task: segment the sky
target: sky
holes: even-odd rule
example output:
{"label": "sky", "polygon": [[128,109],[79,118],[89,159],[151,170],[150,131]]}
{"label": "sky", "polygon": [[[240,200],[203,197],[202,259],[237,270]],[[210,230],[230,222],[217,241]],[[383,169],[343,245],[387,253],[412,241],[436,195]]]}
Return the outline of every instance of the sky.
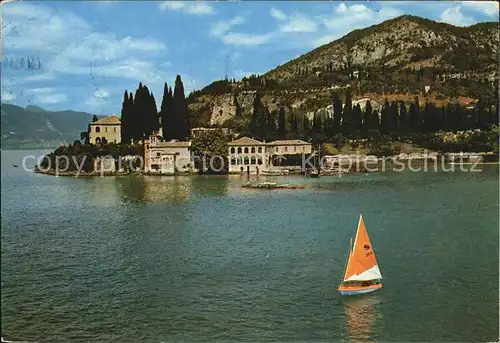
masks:
{"label": "sky", "polygon": [[[325,2],[278,1],[274,2],[246,1],[211,2],[149,1],[16,1],[2,4],[2,78],[1,101],[22,106],[35,105],[48,110],[64,110],[69,109],[104,115],[120,114],[124,90],[135,92],[140,81],[154,93],[159,109],[165,81],[173,86],[176,75],[181,75],[187,95],[190,91],[202,88],[211,82],[226,77],[239,79],[250,74],[262,74],[321,45],[339,38],[353,30],[367,27],[404,14],[415,15],[460,26],[466,26],[485,21],[498,21],[498,3],[478,1],[448,2],[441,1]],[[41,69],[29,70],[12,66],[7,61],[19,63],[23,57],[30,57],[40,61]]]}

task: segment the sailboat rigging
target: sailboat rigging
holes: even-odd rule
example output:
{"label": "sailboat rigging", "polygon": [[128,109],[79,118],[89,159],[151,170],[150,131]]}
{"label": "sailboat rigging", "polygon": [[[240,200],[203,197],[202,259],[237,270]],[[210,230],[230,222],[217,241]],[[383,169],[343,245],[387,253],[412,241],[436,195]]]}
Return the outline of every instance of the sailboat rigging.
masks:
{"label": "sailboat rigging", "polygon": [[370,293],[383,287],[380,281],[382,277],[374,251],[366,229],[362,215],[360,214],[359,222],[354,242],[352,245],[352,237],[349,247],[349,252],[346,267],[344,271],[343,279],[338,289],[342,295],[354,295]]}

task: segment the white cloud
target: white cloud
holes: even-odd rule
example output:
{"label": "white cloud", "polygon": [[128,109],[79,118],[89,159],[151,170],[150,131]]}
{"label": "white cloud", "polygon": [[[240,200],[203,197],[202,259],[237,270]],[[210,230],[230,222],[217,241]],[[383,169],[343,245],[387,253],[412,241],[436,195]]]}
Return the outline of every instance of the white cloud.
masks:
{"label": "white cloud", "polygon": [[165,1],[160,4],[160,9],[162,10],[182,12],[187,14],[198,15],[206,15],[215,13],[214,8],[206,2],[198,1]]}
{"label": "white cloud", "polygon": [[273,37],[273,33],[263,34],[257,34],[235,33],[228,33],[222,37],[223,44],[232,45],[249,46],[266,44],[266,43],[270,42]]}
{"label": "white cloud", "polygon": [[41,88],[37,88],[29,89],[28,92],[36,94],[48,94],[56,92],[56,89],[51,87],[43,87]]}
{"label": "white cloud", "polygon": [[94,107],[102,106],[108,102],[109,92],[105,89],[97,89],[93,94],[93,96],[89,97],[85,104]]}
{"label": "white cloud", "polygon": [[499,3],[496,1],[462,1],[461,4],[464,8],[481,13],[487,16],[498,19],[499,15]]}
{"label": "white cloud", "polygon": [[64,102],[68,99],[67,95],[60,93],[56,93],[58,94],[53,94],[45,96],[35,97],[37,103],[46,104],[55,104],[59,103]]}
{"label": "white cloud", "polygon": [[317,24],[313,21],[302,15],[292,15],[287,23],[281,27],[281,31],[289,33],[306,32],[315,32],[317,29]]}
{"label": "white cloud", "polygon": [[59,92],[56,88],[48,87],[38,88],[29,89],[26,91],[34,96],[35,103],[46,104],[55,104],[63,102],[68,99],[67,95]]}
{"label": "white cloud", "polygon": [[286,21],[288,18],[286,14],[282,11],[273,7],[273,8],[270,9],[270,15],[274,18],[281,21]]}
{"label": "white cloud", "polygon": [[210,30],[209,34],[214,37],[219,37],[227,33],[228,32],[235,26],[243,24],[245,22],[244,18],[240,16],[237,16],[233,18],[228,20],[221,20],[213,24],[213,25]]}
{"label": "white cloud", "polygon": [[337,39],[354,30],[364,28],[398,16],[402,14],[401,10],[391,7],[383,7],[379,10],[374,10],[362,4],[347,5],[344,3],[339,3],[333,10],[334,14],[329,18],[323,18],[323,23],[327,31],[324,35],[311,41],[313,46],[316,47],[330,42]]}
{"label": "white cloud", "polygon": [[463,6],[458,5],[453,7],[448,8],[443,11],[440,16],[440,21],[457,26],[468,26],[474,24],[475,20],[471,17],[464,15],[461,10]]}
{"label": "white cloud", "polygon": [[16,95],[10,91],[7,90],[2,88],[1,95],[1,102],[9,102],[14,100],[15,98],[16,100]]}

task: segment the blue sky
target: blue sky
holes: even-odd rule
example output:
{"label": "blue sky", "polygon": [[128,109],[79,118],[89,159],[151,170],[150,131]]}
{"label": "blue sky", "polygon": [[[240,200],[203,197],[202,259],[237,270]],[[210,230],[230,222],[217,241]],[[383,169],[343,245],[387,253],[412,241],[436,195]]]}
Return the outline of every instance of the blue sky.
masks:
{"label": "blue sky", "polygon": [[2,65],[2,102],[25,106],[31,104],[50,110],[72,109],[100,114],[120,113],[124,90],[134,91],[141,80],[154,92],[159,109],[164,81],[172,85],[177,73],[182,76],[187,93],[225,76],[238,79],[253,73],[263,73],[318,46],[338,38],[355,29],[363,28],[403,14],[410,14],[462,26],[484,21],[498,21],[498,2],[389,2],[259,2],[241,1],[219,2],[163,2],[129,1],[125,2],[107,1],[94,2],[66,1],[20,1],[2,4],[3,18],[2,53],[4,58],[18,60],[22,57],[30,56],[41,59],[42,70],[21,70]]}

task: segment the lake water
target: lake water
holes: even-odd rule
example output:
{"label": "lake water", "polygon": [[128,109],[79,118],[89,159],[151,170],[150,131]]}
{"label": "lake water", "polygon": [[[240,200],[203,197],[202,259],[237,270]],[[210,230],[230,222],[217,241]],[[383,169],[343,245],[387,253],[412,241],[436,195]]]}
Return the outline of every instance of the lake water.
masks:
{"label": "lake water", "polygon": [[[249,190],[240,188],[247,176],[80,178],[39,175],[22,170],[21,158],[27,151],[2,151],[1,180],[1,320],[3,337],[33,341],[165,342],[170,341],[367,341],[498,341],[498,275],[499,221],[498,166],[482,166],[483,172],[391,172],[305,179],[301,177],[277,177],[268,179],[307,184],[304,190]],[[342,276],[350,237],[354,235],[361,210],[384,277],[384,287],[375,294],[357,297],[341,297],[336,289]]]}

